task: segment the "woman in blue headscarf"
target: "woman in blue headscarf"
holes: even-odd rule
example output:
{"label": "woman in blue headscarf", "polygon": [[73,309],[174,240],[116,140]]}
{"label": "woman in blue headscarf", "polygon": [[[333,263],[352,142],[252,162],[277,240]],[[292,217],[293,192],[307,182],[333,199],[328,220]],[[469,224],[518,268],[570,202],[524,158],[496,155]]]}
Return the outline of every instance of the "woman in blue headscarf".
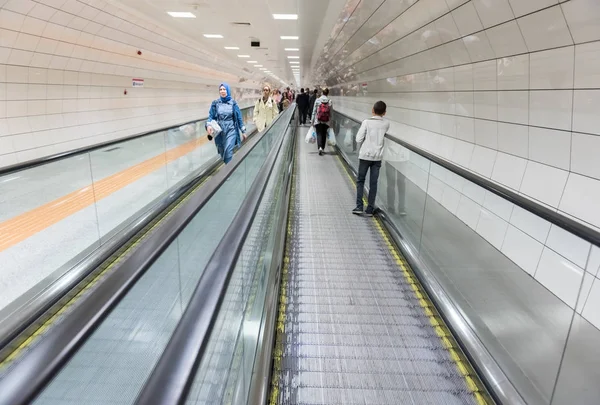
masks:
{"label": "woman in blue headscarf", "polygon": [[[234,149],[241,145],[242,140],[246,140],[246,128],[243,121],[241,111],[236,101],[232,99],[229,85],[223,82],[219,88],[220,98],[212,102],[207,123],[214,120],[218,123],[222,130],[214,139],[218,152],[225,164],[229,163],[233,156]],[[211,126],[207,126],[208,133],[212,136],[214,131]],[[241,131],[242,138],[240,136]]]}

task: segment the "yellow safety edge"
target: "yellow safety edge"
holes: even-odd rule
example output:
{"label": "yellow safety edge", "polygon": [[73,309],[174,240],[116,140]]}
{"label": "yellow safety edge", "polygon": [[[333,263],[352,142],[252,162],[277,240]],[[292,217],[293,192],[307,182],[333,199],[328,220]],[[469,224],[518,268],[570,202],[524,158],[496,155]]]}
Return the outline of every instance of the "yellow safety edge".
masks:
{"label": "yellow safety edge", "polygon": [[297,157],[294,155],[294,162],[292,170],[290,201],[288,209],[288,214],[287,229],[284,256],[284,261],[282,269],[279,299],[279,305],[278,314],[276,322],[276,333],[275,346],[273,352],[273,369],[271,383],[271,391],[269,397],[269,405],[276,405],[279,397],[279,379],[281,372],[284,345],[283,343],[285,328],[287,301],[287,295],[289,276],[289,269],[291,246],[293,215],[295,208],[296,178]]}
{"label": "yellow safety edge", "polygon": [[[479,405],[491,405],[495,404],[484,385],[463,352],[426,292],[418,280],[414,272],[393,242],[388,232],[382,224],[380,219],[373,217],[372,220],[387,246],[397,264],[401,269],[406,282],[410,285],[413,292],[434,330],[440,339],[444,348],[449,352],[451,358],[460,374],[464,379],[469,390],[471,391]],[[347,166],[338,153],[338,160],[351,183],[356,188],[355,182]],[[366,197],[363,202],[367,204]]]}

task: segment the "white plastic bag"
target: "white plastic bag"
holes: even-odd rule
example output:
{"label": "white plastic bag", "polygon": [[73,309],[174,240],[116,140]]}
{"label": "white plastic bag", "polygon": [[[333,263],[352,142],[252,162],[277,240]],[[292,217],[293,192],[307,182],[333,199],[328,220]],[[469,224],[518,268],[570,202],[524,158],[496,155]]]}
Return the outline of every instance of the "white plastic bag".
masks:
{"label": "white plastic bag", "polygon": [[310,144],[314,144],[316,141],[316,131],[314,127],[315,126],[311,126],[305,138],[305,142]]}
{"label": "white plastic bag", "polygon": [[209,141],[212,141],[212,139],[219,135],[222,131],[221,127],[220,126],[217,121],[213,120],[208,122],[207,123],[206,125],[208,130],[208,127],[210,127],[213,129],[213,133],[207,136]]}
{"label": "white plastic bag", "polygon": [[328,134],[328,139],[327,141],[328,145],[332,146],[336,146],[337,142],[336,141],[335,133],[332,128],[329,128],[327,132]]}

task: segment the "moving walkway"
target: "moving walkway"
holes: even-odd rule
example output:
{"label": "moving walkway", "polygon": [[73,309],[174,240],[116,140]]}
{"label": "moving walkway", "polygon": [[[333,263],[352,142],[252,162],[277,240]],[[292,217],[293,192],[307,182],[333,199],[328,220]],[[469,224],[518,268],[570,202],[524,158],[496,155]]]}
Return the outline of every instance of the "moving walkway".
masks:
{"label": "moving walkway", "polygon": [[401,210],[383,210],[374,218],[352,216],[354,179],[351,143],[322,156],[303,142],[305,128],[295,126],[292,106],[265,131],[240,150],[232,162],[209,179],[198,192],[181,201],[172,213],[152,229],[143,241],[129,248],[113,267],[107,268],[100,281],[85,289],[34,337],[34,341],[0,369],[0,404],[111,404],[259,404],[268,402],[272,404],[508,404],[537,403],[501,367],[461,314],[435,277],[421,271],[420,262],[397,225],[396,215],[410,216],[410,202]]}

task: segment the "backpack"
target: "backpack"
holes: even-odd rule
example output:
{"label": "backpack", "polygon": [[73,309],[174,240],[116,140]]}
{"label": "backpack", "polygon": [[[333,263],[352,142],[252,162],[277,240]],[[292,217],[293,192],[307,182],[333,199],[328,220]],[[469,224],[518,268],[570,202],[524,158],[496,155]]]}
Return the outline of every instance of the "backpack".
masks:
{"label": "backpack", "polygon": [[317,115],[317,120],[320,122],[329,122],[330,120],[330,105],[329,101],[325,102],[321,102],[318,108]]}

